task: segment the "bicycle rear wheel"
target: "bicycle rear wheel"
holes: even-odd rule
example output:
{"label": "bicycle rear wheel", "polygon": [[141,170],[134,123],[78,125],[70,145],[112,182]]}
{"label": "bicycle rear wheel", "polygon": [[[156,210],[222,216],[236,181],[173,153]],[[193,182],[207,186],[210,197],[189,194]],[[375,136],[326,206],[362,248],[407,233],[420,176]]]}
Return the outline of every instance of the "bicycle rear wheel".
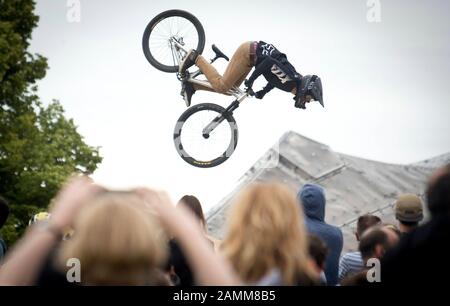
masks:
{"label": "bicycle rear wheel", "polygon": [[205,138],[202,133],[204,128],[215,118],[225,112],[224,108],[218,105],[210,103],[202,103],[193,106],[188,109],[182,114],[178,120],[174,130],[174,141],[176,149],[181,158],[188,163],[196,167],[205,168],[214,167],[223,163],[229,158],[236,148],[238,139],[238,130],[236,122],[232,115],[228,113],[225,114],[225,120],[220,123],[210,134],[208,138]]}
{"label": "bicycle rear wheel", "polygon": [[178,68],[179,64],[175,46],[171,43],[171,39],[176,39],[179,43],[183,45],[186,50],[195,49],[200,55],[203,51],[205,43],[205,33],[203,27],[198,19],[193,15],[188,12],[181,10],[169,10],[161,13],[151,20],[145,29],[142,40],[142,44],[144,55],[151,65],[160,70],[166,72],[178,72]]}

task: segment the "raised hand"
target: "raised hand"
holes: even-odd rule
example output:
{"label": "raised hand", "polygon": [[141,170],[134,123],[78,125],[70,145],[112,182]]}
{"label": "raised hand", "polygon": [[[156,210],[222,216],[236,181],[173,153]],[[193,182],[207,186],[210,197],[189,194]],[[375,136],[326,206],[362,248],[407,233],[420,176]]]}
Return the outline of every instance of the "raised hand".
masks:
{"label": "raised hand", "polygon": [[55,203],[53,207],[50,211],[51,215],[51,223],[61,231],[68,227],[72,226],[73,222],[80,211],[89,201],[93,197],[103,189],[92,182],[92,180],[84,176],[78,176],[71,179],[64,185],[55,198]]}

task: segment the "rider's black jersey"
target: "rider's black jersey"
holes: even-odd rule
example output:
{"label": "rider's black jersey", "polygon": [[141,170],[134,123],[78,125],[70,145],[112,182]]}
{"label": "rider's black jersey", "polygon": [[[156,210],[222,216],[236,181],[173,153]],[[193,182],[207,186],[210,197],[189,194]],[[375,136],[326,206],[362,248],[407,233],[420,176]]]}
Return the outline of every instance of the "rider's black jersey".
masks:
{"label": "rider's black jersey", "polygon": [[259,40],[256,50],[256,60],[255,69],[248,80],[250,87],[257,78],[262,74],[268,82],[264,90],[266,93],[275,87],[284,91],[290,92],[295,88],[297,88],[297,92],[299,92],[301,76],[295,69],[293,65],[289,63],[285,54],[281,52],[271,44]]}

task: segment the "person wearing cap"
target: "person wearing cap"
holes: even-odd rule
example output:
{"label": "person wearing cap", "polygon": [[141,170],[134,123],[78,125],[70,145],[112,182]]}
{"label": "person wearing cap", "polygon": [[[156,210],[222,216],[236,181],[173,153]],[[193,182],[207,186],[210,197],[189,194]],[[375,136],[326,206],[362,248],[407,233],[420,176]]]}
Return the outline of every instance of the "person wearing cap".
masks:
{"label": "person wearing cap", "polygon": [[450,274],[448,243],[450,240],[450,163],[445,166],[435,171],[429,179],[426,191],[426,202],[430,217],[425,224],[421,224],[417,229],[407,235],[403,236],[398,245],[393,249],[387,252],[381,261],[381,283],[390,286],[398,286],[400,283],[402,287],[410,286],[437,285],[444,285],[448,283],[448,277]]}
{"label": "person wearing cap", "polygon": [[399,196],[395,204],[395,216],[399,223],[399,229],[402,235],[406,234],[412,231],[419,226],[419,222],[423,220],[423,205],[421,199],[417,196],[413,194],[404,194]]}

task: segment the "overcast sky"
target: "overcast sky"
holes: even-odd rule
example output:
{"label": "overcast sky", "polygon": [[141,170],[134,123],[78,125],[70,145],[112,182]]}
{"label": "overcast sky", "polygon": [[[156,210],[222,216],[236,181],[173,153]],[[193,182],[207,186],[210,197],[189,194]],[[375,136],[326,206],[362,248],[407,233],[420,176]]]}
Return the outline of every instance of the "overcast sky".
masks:
{"label": "overcast sky", "polygon": [[[31,49],[47,57],[50,68],[45,79],[39,83],[39,95],[45,103],[58,98],[89,144],[101,147],[102,163],[93,176],[96,180],[111,187],[124,188],[135,185],[154,186],[168,190],[175,200],[187,193],[197,195],[206,209],[215,204],[227,194],[247,169],[286,131],[291,130],[328,145],[335,151],[389,163],[411,163],[450,151],[450,20],[447,15],[450,10],[450,2],[438,0],[381,0],[380,22],[367,22],[367,0],[258,1],[81,0],[81,22],[69,22],[67,18],[69,0],[37,0],[37,10],[40,20],[33,34]],[[213,169],[197,169],[184,162],[175,151],[172,135],[175,122],[186,107],[179,94],[180,84],[174,75],[155,70],[146,60],[141,49],[142,34],[148,22],[161,11],[175,8],[187,10],[198,17],[205,29],[207,43],[203,54],[212,58],[211,44],[216,43],[229,57],[243,41],[262,40],[272,43],[285,53],[300,73],[321,75],[324,88],[325,109],[317,103],[308,105],[308,110],[294,109],[291,94],[274,90],[263,100],[248,99],[235,113],[240,135],[236,151],[227,162]],[[198,91],[193,98],[193,103],[212,102],[225,106],[231,98]],[[218,71],[224,71],[226,62],[217,61]],[[265,85],[261,79],[256,85]]]}

